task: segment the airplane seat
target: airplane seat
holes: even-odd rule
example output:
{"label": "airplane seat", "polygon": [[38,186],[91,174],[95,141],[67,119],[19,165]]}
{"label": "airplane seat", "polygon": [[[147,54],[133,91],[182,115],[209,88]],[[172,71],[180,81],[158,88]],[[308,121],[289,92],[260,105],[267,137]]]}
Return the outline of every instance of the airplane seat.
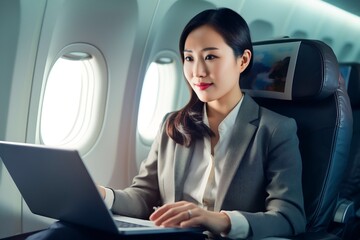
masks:
{"label": "airplane seat", "polygon": [[335,55],[331,48],[322,41],[302,39],[279,39],[254,43],[254,60],[253,67],[250,73],[240,81],[241,89],[252,96],[260,105],[286,116],[295,119],[298,129],[299,146],[303,164],[303,188],[305,212],[307,221],[306,232],[295,237],[292,239],[341,239],[329,231],[329,227],[333,219],[339,193],[341,181],[346,170],[352,133],[352,114],[350,102],[343,81],[339,80],[339,66]]}
{"label": "airplane seat", "polygon": [[353,118],[353,132],[349,156],[349,161],[345,176],[341,185],[340,196],[341,201],[339,201],[335,217],[335,223],[333,227],[335,233],[345,239],[360,239],[360,63],[340,63],[340,70],[347,86],[347,90],[352,108]]}
{"label": "airplane seat", "polygon": [[353,200],[355,209],[359,209],[360,205],[360,63],[340,63],[340,69],[343,68],[345,72],[343,77],[347,83],[347,89],[350,100],[351,105],[353,114],[353,135],[350,150],[349,159],[349,163],[346,176],[343,182],[342,187],[340,193],[340,197],[350,200]]}

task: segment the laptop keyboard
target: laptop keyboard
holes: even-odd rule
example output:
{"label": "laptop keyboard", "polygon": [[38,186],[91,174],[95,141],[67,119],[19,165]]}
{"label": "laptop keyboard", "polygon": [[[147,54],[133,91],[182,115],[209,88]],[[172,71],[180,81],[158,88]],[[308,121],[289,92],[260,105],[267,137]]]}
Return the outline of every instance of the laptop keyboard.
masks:
{"label": "laptop keyboard", "polygon": [[147,227],[147,226],[133,223],[117,220],[115,220],[115,222],[118,228],[127,228],[142,227]]}

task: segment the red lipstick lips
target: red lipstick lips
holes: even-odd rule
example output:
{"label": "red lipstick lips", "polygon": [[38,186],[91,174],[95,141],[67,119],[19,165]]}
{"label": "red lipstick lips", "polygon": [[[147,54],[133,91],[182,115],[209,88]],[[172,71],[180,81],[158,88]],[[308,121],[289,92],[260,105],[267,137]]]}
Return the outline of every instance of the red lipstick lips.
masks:
{"label": "red lipstick lips", "polygon": [[201,90],[205,90],[213,84],[211,83],[199,83],[194,85],[196,86]]}

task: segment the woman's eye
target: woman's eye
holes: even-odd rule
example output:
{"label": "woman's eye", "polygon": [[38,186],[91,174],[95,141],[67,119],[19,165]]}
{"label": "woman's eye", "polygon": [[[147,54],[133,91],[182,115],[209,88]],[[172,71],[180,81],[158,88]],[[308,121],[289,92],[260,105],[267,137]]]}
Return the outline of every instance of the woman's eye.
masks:
{"label": "woman's eye", "polygon": [[212,55],[207,55],[205,58],[205,60],[212,60],[216,58],[216,56]]}
{"label": "woman's eye", "polygon": [[192,61],[192,57],[188,56],[185,56],[184,60],[187,61]]}

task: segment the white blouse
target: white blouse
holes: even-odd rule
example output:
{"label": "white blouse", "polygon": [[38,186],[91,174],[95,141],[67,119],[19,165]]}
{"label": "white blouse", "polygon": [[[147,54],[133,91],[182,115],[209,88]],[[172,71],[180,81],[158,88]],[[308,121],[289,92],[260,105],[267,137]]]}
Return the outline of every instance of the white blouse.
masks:
{"label": "white blouse", "polygon": [[[242,102],[242,98],[239,102],[231,111],[219,125],[218,129],[219,133],[219,140],[214,149],[214,155],[211,154],[211,146],[210,137],[205,137],[203,141],[196,141],[194,152],[189,168],[190,170],[184,184],[184,200],[191,202],[197,203],[199,206],[208,210],[213,210],[216,196],[219,185],[220,176],[224,165],[228,147],[233,127]],[[249,224],[245,217],[238,211],[221,211],[229,216],[231,223],[231,229],[227,236],[230,238],[247,238],[249,231]],[[204,105],[204,122],[208,127],[209,125],[206,109],[206,105]]]}

